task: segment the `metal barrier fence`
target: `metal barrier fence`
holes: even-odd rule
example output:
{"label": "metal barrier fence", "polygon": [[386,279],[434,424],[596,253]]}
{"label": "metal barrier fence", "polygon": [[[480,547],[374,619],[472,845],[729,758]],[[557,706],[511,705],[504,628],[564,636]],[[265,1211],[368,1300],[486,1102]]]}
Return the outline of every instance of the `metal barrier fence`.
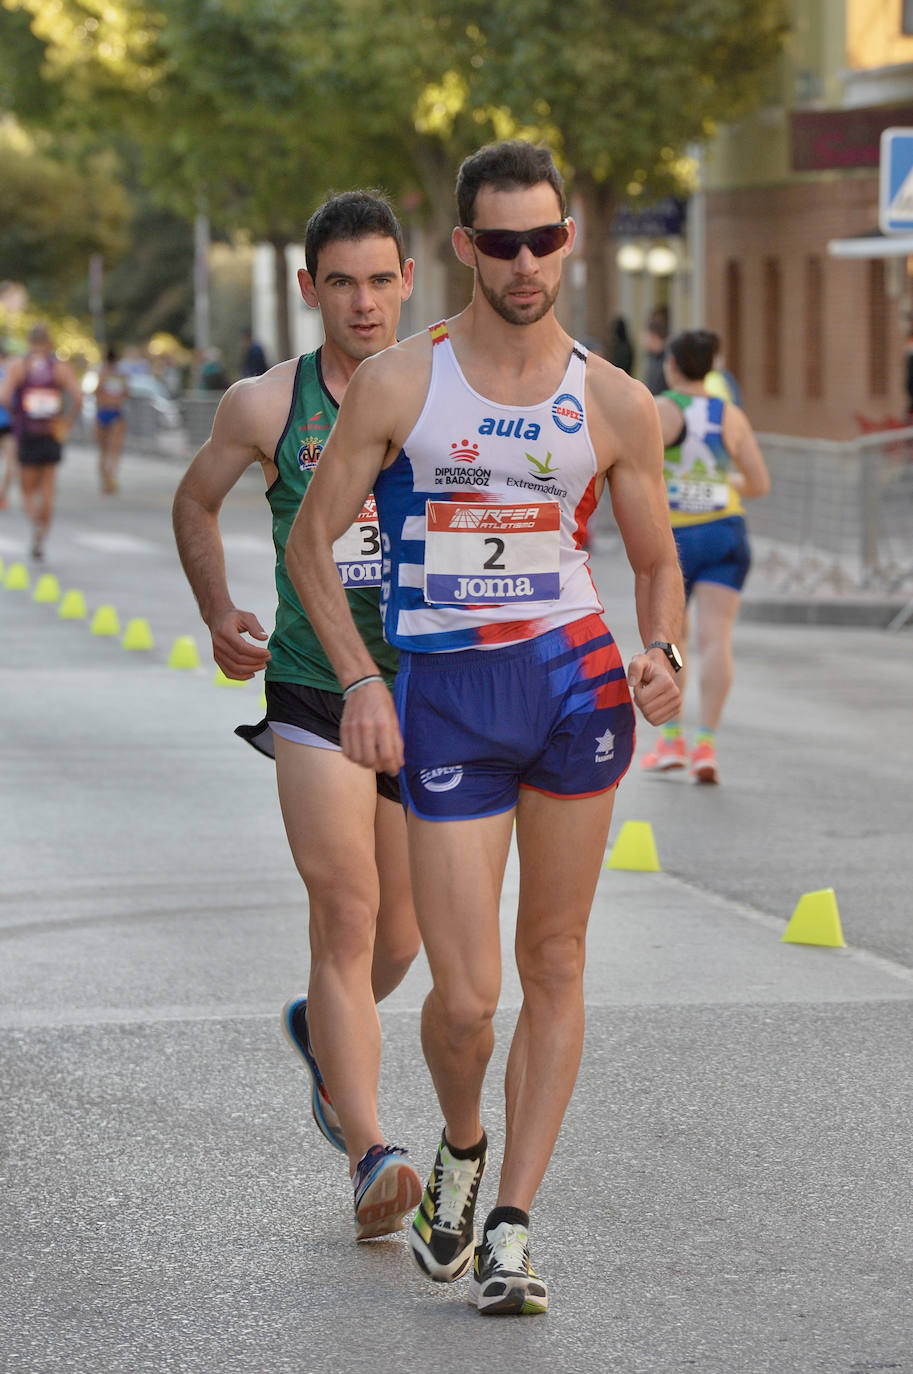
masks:
{"label": "metal barrier fence", "polygon": [[756,435],[772,478],[770,495],[749,505],[748,514],[756,565],[784,591],[874,593],[902,598],[913,595],[913,427],[876,433],[841,442],[768,434]]}

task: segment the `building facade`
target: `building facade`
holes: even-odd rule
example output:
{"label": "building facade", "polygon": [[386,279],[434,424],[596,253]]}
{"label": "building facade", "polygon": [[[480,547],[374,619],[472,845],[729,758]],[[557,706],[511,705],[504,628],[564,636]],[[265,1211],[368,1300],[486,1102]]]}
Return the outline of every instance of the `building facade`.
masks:
{"label": "building facade", "polygon": [[776,75],[771,101],[743,123],[723,130],[708,150],[703,169],[703,306],[706,322],[722,335],[727,364],[741,381],[745,407],[758,430],[824,438],[849,438],[868,428],[905,419],[912,405],[905,384],[911,305],[911,242],[884,238],[879,232],[879,138],[886,127],[913,127],[913,5],[900,0],[795,0],[793,36]]}

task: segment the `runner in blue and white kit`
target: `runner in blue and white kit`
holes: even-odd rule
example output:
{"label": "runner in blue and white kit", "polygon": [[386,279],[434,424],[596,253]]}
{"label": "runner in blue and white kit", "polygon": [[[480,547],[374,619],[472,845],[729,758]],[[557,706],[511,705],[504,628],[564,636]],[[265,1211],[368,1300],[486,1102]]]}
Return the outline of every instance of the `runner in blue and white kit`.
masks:
{"label": "runner in blue and white kit", "polygon": [[[434,982],[423,1011],[423,1047],[444,1116],[444,1133],[409,1240],[417,1265],[436,1282],[458,1279],[475,1259],[468,1297],[482,1313],[538,1313],[548,1308],[547,1284],[532,1269],[528,1246],[529,1209],[546,1169],[574,1083],[584,1036],[582,982],[586,926],[606,844],[616,785],[630,762],[635,737],[631,696],[654,725],[677,713],[672,630],[681,624],[683,593],[662,480],[662,445],[655,405],[645,387],[573,342],[553,315],[564,260],[575,243],[561,180],[547,149],[514,141],[483,149],[463,163],[456,187],[460,222],[452,237],[457,257],[475,273],[473,300],[463,313],[364,362],[354,376],[287,544],[287,567],[346,694],[340,737],[346,755],[365,766],[401,770],[415,902]],[[475,1248],[473,1213],[488,1151],[479,1111],[500,987],[499,900],[515,818],[521,871],[516,948],[524,998],[508,1061],[506,1142],[497,1200]],[[384,548],[382,603],[386,636],[401,652],[394,702],[350,620],[331,548],[374,489]],[[639,625],[647,648],[624,669],[590,576],[583,541],[586,522],[606,484],[634,572]]]}

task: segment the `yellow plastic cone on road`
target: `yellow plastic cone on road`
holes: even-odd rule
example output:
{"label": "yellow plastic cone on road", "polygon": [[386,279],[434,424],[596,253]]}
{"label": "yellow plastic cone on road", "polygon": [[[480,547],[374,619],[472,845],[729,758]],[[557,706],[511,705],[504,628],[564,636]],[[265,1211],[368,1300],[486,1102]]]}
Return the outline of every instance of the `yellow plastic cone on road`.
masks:
{"label": "yellow plastic cone on road", "polygon": [[655,842],[650,822],[628,820],[624,823],[606,863],[606,868],[634,871],[661,871]]}
{"label": "yellow plastic cone on road", "polygon": [[69,619],[85,619],[88,613],[84,596],[82,592],[76,589],[70,589],[64,595],[58,609],[58,618]]}
{"label": "yellow plastic cone on road", "polygon": [[193,669],[200,667],[200,660],[195,641],[192,636],[186,635],[175,638],[168,660],[168,666],[177,669]]}
{"label": "yellow plastic cone on road", "polygon": [[58,580],[53,573],[44,573],[39,578],[33,594],[33,601],[43,603],[56,603],[60,598],[60,590]]}
{"label": "yellow plastic cone on road", "polygon": [[21,562],[14,562],[6,570],[3,581],[6,588],[12,590],[23,590],[28,588],[30,584],[29,574],[26,565]]}
{"label": "yellow plastic cone on road", "polygon": [[120,632],[120,622],[115,608],[111,605],[105,604],[96,609],[90,625],[90,630],[93,635],[104,636],[117,636]]}
{"label": "yellow plastic cone on road", "polygon": [[226,687],[243,687],[247,685],[247,680],[237,680],[227,677],[221,669],[217,667],[213,680],[215,685]]}
{"label": "yellow plastic cone on road", "polygon": [[122,641],[122,646],[128,650],[151,650],[154,646],[154,641],[149,624],[144,618],[133,618],[128,623]]}
{"label": "yellow plastic cone on road", "polygon": [[832,947],[844,947],[845,945],[834,889],[824,889],[804,894],[800,899],[782,937],[783,942]]}

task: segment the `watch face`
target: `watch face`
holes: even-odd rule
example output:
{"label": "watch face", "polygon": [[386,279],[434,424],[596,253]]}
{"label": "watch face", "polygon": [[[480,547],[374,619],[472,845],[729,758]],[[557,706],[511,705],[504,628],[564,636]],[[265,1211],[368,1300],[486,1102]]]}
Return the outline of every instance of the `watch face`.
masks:
{"label": "watch face", "polygon": [[678,648],[675,644],[668,645],[668,656],[675,666],[678,671],[683,667],[683,660],[680,652]]}

